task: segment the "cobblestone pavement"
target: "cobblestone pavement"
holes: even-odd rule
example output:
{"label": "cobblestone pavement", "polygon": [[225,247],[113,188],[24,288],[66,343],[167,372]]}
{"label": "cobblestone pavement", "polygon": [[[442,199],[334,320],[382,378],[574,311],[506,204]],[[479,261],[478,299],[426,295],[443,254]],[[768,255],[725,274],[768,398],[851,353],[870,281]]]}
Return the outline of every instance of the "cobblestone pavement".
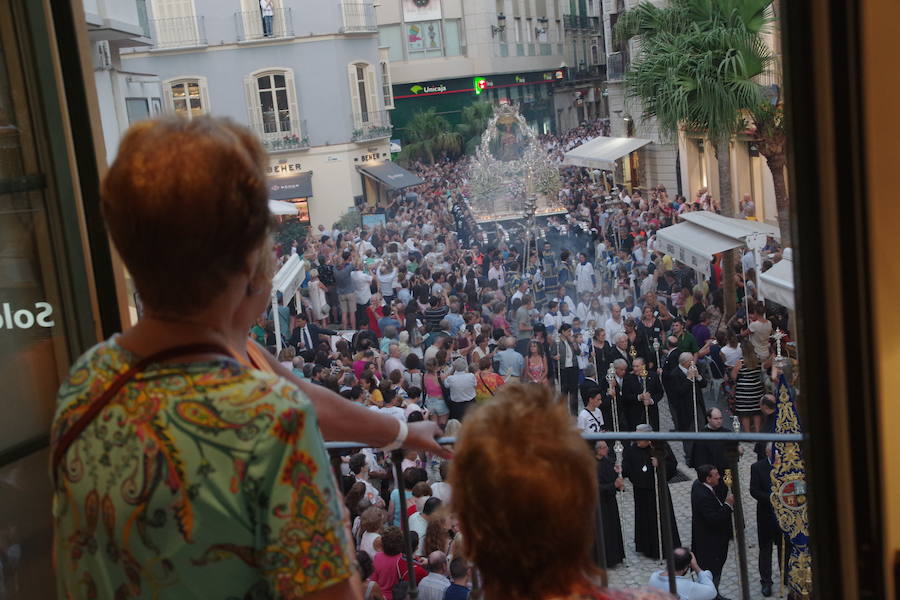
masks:
{"label": "cobblestone pavement", "polygon": [[[646,557],[634,551],[634,510],[632,488],[626,479],[626,488],[621,497],[619,506],[626,552],[626,562],[608,571],[609,587],[620,588],[645,586],[652,572],[666,567],[658,561]],[[742,443],[743,453],[739,467],[746,528],[748,576],[750,583],[750,599],[755,600],[762,599],[758,567],[758,553],[756,523],[756,502],[749,494],[750,467],[756,459],[752,443]],[[689,480],[669,484],[675,512],[675,516],[682,544],[690,548],[691,536],[691,515],[690,490],[697,473],[686,466],[682,444],[678,442],[670,442],[672,449],[678,461],[678,469]],[[736,543],[732,541],[729,547],[728,558],[721,579],[719,591],[721,595],[734,600],[741,599]],[[665,400],[660,405],[661,431],[669,431],[674,428],[668,408],[668,404]],[[778,597],[778,577],[777,552],[773,550],[773,597]],[[725,426],[730,428],[731,414],[725,409]],[[722,404],[708,402],[706,406],[724,409]]]}

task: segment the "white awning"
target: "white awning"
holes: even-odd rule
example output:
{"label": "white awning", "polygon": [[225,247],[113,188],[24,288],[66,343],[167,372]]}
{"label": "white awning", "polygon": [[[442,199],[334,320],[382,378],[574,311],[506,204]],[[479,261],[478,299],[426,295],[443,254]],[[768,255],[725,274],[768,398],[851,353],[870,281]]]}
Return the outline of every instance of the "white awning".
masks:
{"label": "white awning", "polygon": [[270,212],[274,215],[280,216],[297,215],[299,210],[290,202],[278,200],[270,200],[268,202]]}
{"label": "white awning", "polygon": [[699,272],[705,276],[709,274],[710,263],[714,255],[743,245],[741,241],[725,236],[695,224],[686,222],[663,228],[657,232],[657,242],[655,248],[670,255],[676,260]]}
{"label": "white awning", "polygon": [[794,282],[793,277],[793,265],[792,260],[784,258],[769,269],[759,275],[759,281],[760,291],[767,300],[771,300],[791,310],[795,310]]}
{"label": "white awning", "polygon": [[652,142],[648,139],[635,138],[601,137],[594,138],[566,153],[562,164],[590,168],[597,168],[610,171],[615,169],[615,161]]}
{"label": "white awning", "polygon": [[763,222],[736,218],[726,217],[710,211],[694,211],[684,213],[680,215],[682,219],[732,238],[746,241],[746,237],[761,234],[780,240],[780,231],[778,227]]}

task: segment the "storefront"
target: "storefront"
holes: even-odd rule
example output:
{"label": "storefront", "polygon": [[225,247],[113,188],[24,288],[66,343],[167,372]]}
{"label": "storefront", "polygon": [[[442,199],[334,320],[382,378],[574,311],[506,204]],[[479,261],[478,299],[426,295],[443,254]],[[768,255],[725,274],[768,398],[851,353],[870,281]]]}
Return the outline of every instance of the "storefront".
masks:
{"label": "storefront", "polygon": [[268,180],[269,200],[291,203],[297,211],[297,219],[304,223],[310,223],[309,200],[313,196],[312,185],[312,172],[308,171],[284,175],[272,174]]}
{"label": "storefront", "polygon": [[297,208],[299,217],[314,228],[321,224],[330,229],[348,210],[354,207],[354,199],[364,194],[363,186],[356,170],[357,166],[371,162],[387,160],[390,156],[389,139],[379,139],[366,144],[343,144],[311,148],[304,151],[272,155],[267,170],[269,180],[270,200],[291,201]]}
{"label": "storefront", "polygon": [[520,104],[520,111],[531,125],[536,126],[539,133],[554,131],[553,95],[555,83],[566,79],[566,68],[556,70],[501,74],[393,85],[393,96],[395,108],[391,113],[396,137],[405,139],[404,129],[411,118],[417,113],[433,108],[453,125],[461,123],[461,113],[465,107],[479,101],[498,102],[502,99]]}
{"label": "storefront", "polygon": [[385,206],[391,194],[398,193],[407,188],[422,184],[424,180],[419,176],[404,169],[395,163],[388,161],[380,161],[358,165],[357,169],[361,176],[363,188],[363,210],[373,211],[378,206]]}

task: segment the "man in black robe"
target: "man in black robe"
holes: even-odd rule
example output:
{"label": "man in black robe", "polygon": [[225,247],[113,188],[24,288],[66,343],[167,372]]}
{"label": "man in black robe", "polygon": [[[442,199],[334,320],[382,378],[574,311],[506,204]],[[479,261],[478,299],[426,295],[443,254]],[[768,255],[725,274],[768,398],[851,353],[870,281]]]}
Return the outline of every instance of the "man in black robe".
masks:
{"label": "man in black robe", "polygon": [[632,372],[624,378],[623,389],[622,393],[627,422],[631,427],[635,427],[639,424],[648,422],[649,415],[649,422],[654,431],[659,431],[659,417],[658,404],[663,396],[663,390],[656,376],[642,370],[646,368],[644,357],[636,357],[633,363]]}
{"label": "man in black robe", "polygon": [[[636,441],[625,448],[622,465],[623,475],[631,481],[634,489],[634,505],[635,549],[648,557],[656,559],[660,557],[661,536],[658,530],[659,519],[657,515],[656,484],[656,460],[653,456],[653,449],[650,441]],[[677,475],[677,462],[667,442],[655,442],[655,444],[662,444],[665,450],[665,464],[667,481]],[[670,519],[674,548],[681,545],[670,494],[665,492],[668,499]],[[648,432],[652,430],[647,424],[637,426],[636,431]]]}
{"label": "man in black robe", "polygon": [[[702,391],[706,383],[693,364],[694,356],[689,352],[683,352],[679,355],[678,366],[673,370],[666,388],[668,401],[675,421],[677,431],[700,431],[703,427],[702,418],[706,411]],[[689,466],[694,466],[692,459],[692,442],[683,442],[684,453]]]}
{"label": "man in black robe", "polygon": [[712,571],[714,583],[718,589],[723,567],[727,558],[729,541],[732,536],[732,520],[734,497],[729,493],[723,502],[717,496],[715,490],[720,480],[720,475],[715,466],[706,464],[697,467],[698,479],[693,483],[691,491],[692,523],[692,550],[701,569]]}
{"label": "man in black robe", "polygon": [[621,476],[620,469],[609,455],[610,451],[609,447],[605,441],[601,440],[596,443],[597,472],[599,487],[600,512],[606,562],[605,568],[610,568],[622,562],[625,558],[625,554],[621,522],[618,507],[616,494],[624,490],[624,481]]}
{"label": "man in black robe", "polygon": [[762,595],[769,598],[772,594],[772,545],[777,546],[779,565],[782,561],[782,552],[790,554],[790,546],[778,524],[773,509],[771,497],[772,488],[771,473],[773,466],[768,456],[751,465],[750,494],[757,502],[756,514],[759,554],[758,561]]}
{"label": "man in black robe", "polygon": [[[604,394],[601,406],[605,426],[608,431],[631,431],[632,429],[627,422],[622,392],[628,364],[622,359],[617,359],[612,363],[614,370],[615,376],[610,385],[607,373],[600,374],[601,380],[601,388]],[[612,419],[615,405],[617,420]]]}
{"label": "man in black robe", "polygon": [[[735,443],[722,440],[699,440],[693,443],[691,463],[695,468],[701,465],[714,465],[721,475],[725,473],[725,469],[730,467],[729,450],[735,450]],[[706,425],[702,431],[706,432],[729,433],[728,429],[723,426],[723,414],[717,407],[706,410]],[[727,487],[720,477],[719,483],[715,490],[718,498],[723,502],[728,492]]]}

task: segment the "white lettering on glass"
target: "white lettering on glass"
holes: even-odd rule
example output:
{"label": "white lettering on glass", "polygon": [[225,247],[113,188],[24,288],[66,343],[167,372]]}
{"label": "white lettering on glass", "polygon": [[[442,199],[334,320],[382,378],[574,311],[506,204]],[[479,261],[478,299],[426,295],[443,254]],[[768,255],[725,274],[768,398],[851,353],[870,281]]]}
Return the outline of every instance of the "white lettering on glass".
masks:
{"label": "white lettering on glass", "polygon": [[32,327],[36,324],[40,327],[53,327],[56,323],[51,318],[53,311],[52,306],[46,302],[36,302],[34,305],[36,313],[26,309],[19,309],[14,311],[9,303],[3,303],[2,308],[2,314],[0,314],[0,329],[4,328],[10,330],[15,328],[22,329],[28,329]]}

